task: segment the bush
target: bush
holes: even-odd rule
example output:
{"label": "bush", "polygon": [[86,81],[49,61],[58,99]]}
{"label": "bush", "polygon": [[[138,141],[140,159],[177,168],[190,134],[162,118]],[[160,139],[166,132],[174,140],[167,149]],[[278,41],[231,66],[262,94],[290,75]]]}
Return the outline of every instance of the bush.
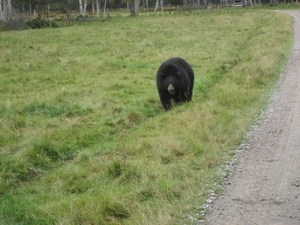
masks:
{"label": "bush", "polygon": [[82,15],[80,14],[77,18],[76,16],[76,20],[87,20],[88,18],[88,16],[86,15]]}
{"label": "bush", "polygon": [[27,23],[32,29],[36,29],[36,28],[38,29],[45,28],[50,26],[49,22],[40,18],[36,18],[34,19],[27,22]]}
{"label": "bush", "polygon": [[52,28],[58,28],[60,26],[54,21],[53,20],[50,24]]}
{"label": "bush", "polygon": [[26,24],[31,28],[34,29],[40,29],[50,27],[57,28],[58,26],[54,21],[50,22],[46,20],[42,19],[38,17],[39,18],[36,18],[27,22]]}
{"label": "bush", "polygon": [[18,17],[18,18],[4,22],[2,21],[0,25],[0,29],[3,30],[7,31],[12,30],[24,30],[29,28],[29,27],[25,21],[25,18],[23,17]]}

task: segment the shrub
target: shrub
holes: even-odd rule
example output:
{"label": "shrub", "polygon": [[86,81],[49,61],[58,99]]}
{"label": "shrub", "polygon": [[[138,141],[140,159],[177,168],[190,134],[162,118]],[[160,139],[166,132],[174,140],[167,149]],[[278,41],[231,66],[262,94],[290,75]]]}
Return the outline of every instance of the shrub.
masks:
{"label": "shrub", "polygon": [[14,30],[24,30],[29,28],[28,24],[25,22],[25,18],[23,17],[18,17],[16,18],[5,22],[1,21],[0,28],[0,29],[5,31]]}
{"label": "shrub", "polygon": [[76,20],[87,20],[88,18],[88,16],[86,15],[82,15],[80,14],[77,18],[76,16]]}
{"label": "shrub", "polygon": [[36,18],[27,22],[27,25],[33,29],[34,29],[38,28],[37,29],[49,27],[50,26],[49,22],[40,18]]}
{"label": "shrub", "polygon": [[42,19],[38,17],[39,18],[36,18],[27,22],[26,24],[31,28],[34,29],[40,29],[50,27],[55,28],[59,27],[58,26],[54,21],[50,22],[46,20]]}

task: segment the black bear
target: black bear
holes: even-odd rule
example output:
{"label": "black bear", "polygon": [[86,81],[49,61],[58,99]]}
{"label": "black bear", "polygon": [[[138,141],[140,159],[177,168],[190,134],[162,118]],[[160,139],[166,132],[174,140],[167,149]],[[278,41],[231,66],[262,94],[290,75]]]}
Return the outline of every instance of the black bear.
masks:
{"label": "black bear", "polygon": [[175,58],[171,58],[162,63],[158,70],[156,75],[156,79],[157,87],[162,106],[167,110],[171,109],[171,99],[174,99],[175,103],[179,103],[184,102],[191,101],[192,97],[193,88],[194,82],[194,74],[193,70],[189,64],[182,58],[177,57]]}

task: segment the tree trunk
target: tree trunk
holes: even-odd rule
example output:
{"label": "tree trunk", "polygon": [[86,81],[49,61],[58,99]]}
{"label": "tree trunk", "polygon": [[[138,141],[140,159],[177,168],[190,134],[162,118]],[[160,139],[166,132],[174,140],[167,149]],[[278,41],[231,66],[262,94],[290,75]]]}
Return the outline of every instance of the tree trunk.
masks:
{"label": "tree trunk", "polygon": [[156,5],[155,6],[154,13],[156,13],[159,3],[159,0],[156,0]]}
{"label": "tree trunk", "polygon": [[134,11],[135,15],[138,15],[139,8],[140,2],[140,0],[134,0]]}
{"label": "tree trunk", "polygon": [[149,11],[148,0],[146,0],[146,4],[147,12]]}
{"label": "tree trunk", "polygon": [[70,26],[71,26],[70,13],[70,12],[68,8],[66,14],[67,12],[67,25]]}
{"label": "tree trunk", "polygon": [[0,0],[0,20],[3,20],[3,13],[2,4],[2,0]]}
{"label": "tree trunk", "polygon": [[106,12],[107,0],[105,0],[104,3],[104,16],[106,16]]}
{"label": "tree trunk", "polygon": [[11,0],[7,0],[8,14],[8,20],[11,20],[12,18],[12,4]]}
{"label": "tree trunk", "polygon": [[164,11],[163,4],[164,4],[163,1],[164,0],[160,0],[161,10]]}
{"label": "tree trunk", "polygon": [[86,17],[87,12],[86,14],[87,4],[87,0],[84,0],[84,3],[83,12]]}
{"label": "tree trunk", "polygon": [[41,0],[38,0],[37,8],[38,12],[38,18],[41,18]]}
{"label": "tree trunk", "polygon": [[32,14],[32,10],[31,1],[29,1],[29,14],[31,15]]}
{"label": "tree trunk", "polygon": [[6,21],[7,17],[7,8],[6,4],[7,6],[6,0],[3,0],[3,4],[2,15],[2,20],[5,21]]}
{"label": "tree trunk", "polygon": [[1,12],[1,20],[6,21],[8,21],[12,19],[12,7],[11,0],[3,0],[2,4],[4,5],[0,7],[4,7],[3,8]]}
{"label": "tree trunk", "polygon": [[71,26],[70,13],[69,5],[69,1],[67,0],[66,1],[66,7],[67,21],[67,25],[70,26]]}
{"label": "tree trunk", "polygon": [[48,4],[46,8],[47,12],[47,20],[49,23],[50,19],[50,4]]}
{"label": "tree trunk", "polygon": [[85,16],[83,9],[83,7],[82,0],[79,0],[79,11],[80,15]]}
{"label": "tree trunk", "polygon": [[100,11],[101,13],[100,8],[99,0],[97,0],[96,4],[97,10],[97,15],[100,16]]}

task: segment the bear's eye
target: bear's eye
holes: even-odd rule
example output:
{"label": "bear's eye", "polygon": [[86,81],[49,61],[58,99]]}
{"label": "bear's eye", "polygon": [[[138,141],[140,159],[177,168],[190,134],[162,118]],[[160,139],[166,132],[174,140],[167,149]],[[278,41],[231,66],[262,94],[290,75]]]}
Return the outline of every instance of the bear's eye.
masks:
{"label": "bear's eye", "polygon": [[181,73],[180,72],[179,70],[176,74],[177,77],[179,77]]}

